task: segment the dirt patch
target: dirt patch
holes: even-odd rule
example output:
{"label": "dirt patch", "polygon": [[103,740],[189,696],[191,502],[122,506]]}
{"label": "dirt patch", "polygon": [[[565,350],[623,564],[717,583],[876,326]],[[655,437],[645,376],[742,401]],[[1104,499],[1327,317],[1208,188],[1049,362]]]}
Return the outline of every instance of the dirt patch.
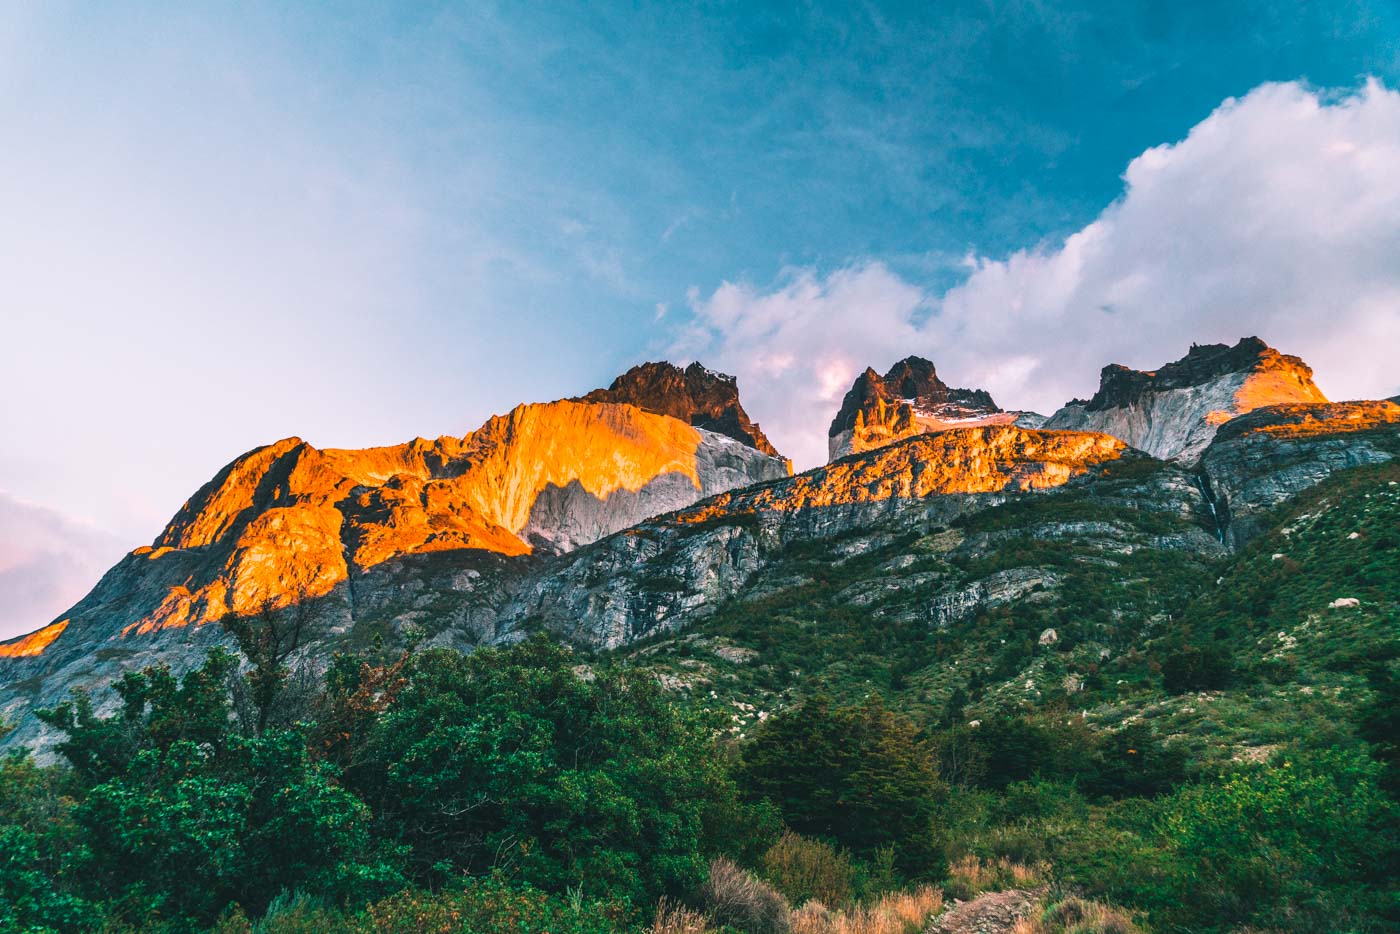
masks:
{"label": "dirt patch", "polygon": [[1018,920],[1027,916],[1038,903],[1044,893],[1042,889],[1029,890],[1011,890],[984,894],[965,902],[956,903],[932,922],[925,934],[1010,934]]}

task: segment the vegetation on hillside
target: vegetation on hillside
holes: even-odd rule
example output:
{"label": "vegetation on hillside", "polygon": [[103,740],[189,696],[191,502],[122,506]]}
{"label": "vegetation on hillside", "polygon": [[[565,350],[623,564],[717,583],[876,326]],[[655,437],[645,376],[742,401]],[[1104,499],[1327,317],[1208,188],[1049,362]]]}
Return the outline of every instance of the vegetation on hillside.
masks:
{"label": "vegetation on hillside", "polygon": [[[860,549],[832,540],[790,548],[761,597],[736,601],[691,632],[613,655],[585,656],[539,638],[466,656],[442,649],[337,656],[313,682],[296,666],[272,615],[243,622],[241,658],[220,649],[183,677],[159,667],[125,675],[110,714],[80,694],[42,716],[65,737],[51,766],[18,751],[0,759],[0,931],[323,931],[604,932],[915,932],[955,902],[1010,888],[1036,904],[1022,931],[1389,930],[1400,924],[1400,765],[1395,724],[1400,678],[1400,466],[1342,473],[1280,509],[1255,544],[1226,559],[1184,549],[1121,548],[1125,536],[1176,536],[1195,520],[1073,490],[1008,504],[923,536],[892,535]],[[938,627],[922,611],[937,586],[1030,566],[1054,583]],[[1064,538],[1037,532],[1058,522],[1082,531]]]}

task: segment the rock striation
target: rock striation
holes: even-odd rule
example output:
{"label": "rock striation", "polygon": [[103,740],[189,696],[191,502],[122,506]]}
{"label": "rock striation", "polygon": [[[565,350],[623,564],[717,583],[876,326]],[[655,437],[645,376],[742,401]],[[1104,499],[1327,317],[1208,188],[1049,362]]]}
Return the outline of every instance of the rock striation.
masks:
{"label": "rock striation", "polygon": [[829,429],[829,461],[871,450],[914,435],[954,428],[1018,423],[1018,416],[1027,415],[1031,422],[1025,427],[1037,427],[1034,413],[1003,412],[986,391],[951,388],[938,377],[934,364],[922,357],[911,356],[897,362],[883,377],[870,367],[855,379]]}
{"label": "rock striation", "polygon": [[1272,508],[1340,470],[1384,462],[1400,456],[1400,404],[1384,401],[1277,405],[1257,409],[1223,425],[1199,462],[1201,475],[1221,514],[1224,538],[1237,548],[1256,535],[1264,516]]}
{"label": "rock striation", "polygon": [[1095,434],[1041,432],[1005,425],[955,429],[912,437],[783,480],[732,491],[610,537],[558,560],[548,572],[533,578],[520,589],[508,614],[516,621],[530,620],[574,641],[611,649],[660,631],[677,629],[755,583],[774,552],[796,541],[829,540],[864,530],[927,527],[1003,501],[1009,496],[1052,490],[1133,454],[1117,439]]}
{"label": "rock striation", "polygon": [[[409,590],[473,591],[485,571],[497,575],[503,561],[525,567],[717,493],[791,475],[787,461],[723,434],[622,402],[563,401],[520,406],[467,435],[363,450],[319,449],[295,437],[256,449],[236,458],[190,498],[151,545],[134,550],[108,572],[87,596],[49,627],[0,645],[0,683],[30,679],[76,664],[58,683],[84,682],[119,667],[99,662],[176,654],[175,645],[201,646],[221,638],[219,619],[297,604],[316,604],[319,628],[327,638],[348,633],[367,619],[395,618],[409,609],[400,598]],[[742,415],[735,397],[729,415]],[[471,629],[465,615],[455,621]]]}
{"label": "rock striation", "polygon": [[647,362],[634,367],[614,380],[608,388],[595,390],[577,400],[589,403],[631,404],[645,411],[672,417],[702,429],[727,436],[773,457],[780,456],[756,423],[752,422],[739,401],[737,383],[734,377],[714,372],[695,361],[683,369],[668,362]]}
{"label": "rock striation", "polygon": [[1312,370],[1299,358],[1279,353],[1257,337],[1248,337],[1231,346],[1220,344],[1193,345],[1187,355],[1154,371],[1139,371],[1113,363],[1102,370],[1099,389],[1090,400],[1075,400],[1058,410],[1043,425],[1048,429],[1099,431],[1112,435],[1159,458],[1193,463],[1210,443],[1218,428],[1229,420],[1260,407],[1290,403],[1324,403],[1328,401],[1312,381]]}

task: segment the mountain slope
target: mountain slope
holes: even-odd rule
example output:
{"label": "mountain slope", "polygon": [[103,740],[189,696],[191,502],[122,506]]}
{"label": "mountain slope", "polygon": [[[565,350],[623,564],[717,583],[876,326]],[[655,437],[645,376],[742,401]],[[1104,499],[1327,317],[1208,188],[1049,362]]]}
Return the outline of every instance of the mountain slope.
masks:
{"label": "mountain slope", "polygon": [[1043,427],[1050,429],[1103,431],[1159,458],[1192,462],[1206,449],[1219,426],[1239,415],[1264,406],[1289,403],[1324,403],[1328,401],[1313,383],[1311,369],[1297,357],[1283,355],[1256,337],[1249,337],[1230,347],[1226,345],[1193,345],[1185,357],[1153,371],[1140,371],[1114,364],[1103,368],[1099,389],[1089,401],[1074,400],[1051,415]]}

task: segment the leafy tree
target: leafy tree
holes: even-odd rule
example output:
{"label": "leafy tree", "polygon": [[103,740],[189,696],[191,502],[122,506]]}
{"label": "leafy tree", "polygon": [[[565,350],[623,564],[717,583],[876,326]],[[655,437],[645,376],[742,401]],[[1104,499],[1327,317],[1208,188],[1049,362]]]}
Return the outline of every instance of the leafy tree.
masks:
{"label": "leafy tree", "polygon": [[25,750],[0,757],[0,930],[30,931],[73,930],[97,919],[96,909],[73,893],[70,879],[65,878],[63,857],[79,843],[71,814],[73,801],[61,792],[62,775],[56,768],[39,768]]}
{"label": "leafy tree", "polygon": [[897,868],[909,877],[926,878],[941,874],[942,861],[940,817],[946,793],[932,748],[910,721],[886,709],[877,697],[855,706],[834,709],[826,697],[816,697],[768,719],[744,749],[741,777],[749,794],[772,801],[792,829],[806,835],[835,840],[867,859],[883,848],[893,848]]}
{"label": "leafy tree", "polygon": [[304,595],[281,608],[268,599],[257,613],[225,616],[221,624],[235,639],[250,667],[243,677],[233,682],[234,709],[246,732],[259,735],[271,728],[289,728],[307,714],[315,691],[315,679],[309,666],[294,670],[291,662],[309,637],[313,602]]}
{"label": "leafy tree", "polygon": [[112,717],[98,717],[84,695],[41,716],[68,734],[58,748],[72,764],[84,797],[72,812],[84,844],[73,857],[73,872],[94,896],[112,898],[126,914],[185,922],[208,921],[232,901],[259,912],[282,887],[311,886],[331,897],[368,896],[395,888],[399,881],[391,863],[372,857],[368,808],[337,784],[333,766],[310,760],[303,737],[294,731],[270,731],[254,738],[234,731],[226,684],[234,659],[217,649],[202,666],[178,680],[164,667],[128,674],[117,686],[122,708]]}
{"label": "leafy tree", "polygon": [[542,637],[505,649],[483,649],[468,655],[438,649],[415,655],[403,666],[393,702],[369,723],[356,768],[348,774],[396,841],[411,848],[416,875],[427,880],[456,870],[481,875],[497,867],[547,891],[584,890],[642,901],[689,890],[704,874],[707,856],[718,847],[739,813],[736,788],[725,772],[716,742],[716,722],[686,713],[671,703],[654,679],[614,672],[582,677],[570,653]]}
{"label": "leafy tree", "polygon": [[1169,650],[1162,662],[1162,673],[1164,686],[1170,694],[1179,694],[1195,691],[1218,690],[1228,686],[1232,673],[1232,662],[1227,647],[1218,642],[1212,641],[1203,645],[1183,644]]}

